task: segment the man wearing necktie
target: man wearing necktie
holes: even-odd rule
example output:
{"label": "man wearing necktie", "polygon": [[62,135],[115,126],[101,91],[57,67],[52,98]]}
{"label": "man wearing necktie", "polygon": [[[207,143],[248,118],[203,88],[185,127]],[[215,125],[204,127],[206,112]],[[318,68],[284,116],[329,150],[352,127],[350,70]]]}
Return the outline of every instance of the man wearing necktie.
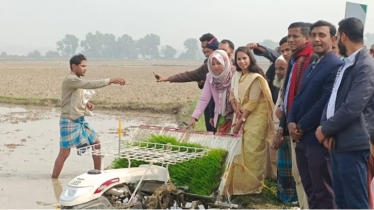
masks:
{"label": "man wearing necktie", "polygon": [[308,197],[309,209],[332,209],[336,207],[334,200],[329,164],[329,151],[318,140],[315,135],[316,130],[320,124],[321,115],[325,106],[329,99],[337,70],[344,63],[332,52],[332,46],[335,41],[336,29],[332,24],[325,21],[318,21],[311,26],[310,41],[313,47],[313,51],[317,55],[317,59],[310,65],[306,69],[302,78],[300,90],[294,98],[288,117],[288,130],[293,140],[297,142],[295,148],[297,164],[304,189]]}

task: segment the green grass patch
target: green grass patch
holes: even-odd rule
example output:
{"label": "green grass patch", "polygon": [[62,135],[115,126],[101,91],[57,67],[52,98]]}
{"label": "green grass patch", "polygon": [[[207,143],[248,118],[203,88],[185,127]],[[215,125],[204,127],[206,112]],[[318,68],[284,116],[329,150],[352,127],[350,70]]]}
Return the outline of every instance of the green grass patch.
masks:
{"label": "green grass patch", "polygon": [[[188,161],[169,166],[169,173],[172,181],[175,185],[180,186],[188,186],[191,193],[203,195],[210,195],[214,191],[218,189],[220,182],[220,180],[224,170],[224,162],[227,155],[227,151],[222,149],[212,149],[208,154],[208,155],[201,158]],[[157,135],[153,135],[148,139],[143,140],[145,141],[155,143],[198,148],[204,148],[198,144],[185,143],[181,143],[177,141],[174,137]],[[113,163],[113,168],[126,168],[129,164],[127,159],[116,159]],[[131,167],[136,167],[142,164],[148,164],[143,161],[139,161],[131,160]]]}
{"label": "green grass patch", "polygon": [[[196,107],[198,100],[198,99],[189,105],[188,106],[180,107],[181,108],[178,113],[177,117],[177,121],[178,121],[180,125],[183,122],[189,123],[191,118],[191,116]],[[195,125],[195,130],[204,131],[206,131],[205,122],[205,118],[203,113],[202,115]]]}
{"label": "green grass patch", "polygon": [[0,103],[8,104],[27,105],[46,106],[58,106],[60,105],[60,101],[59,99],[49,98],[31,98],[19,97],[1,96],[0,94]]}
{"label": "green grass patch", "polygon": [[251,195],[237,196],[233,196],[232,200],[231,200],[233,203],[240,204],[242,208],[251,209],[289,209],[295,206],[295,205],[288,204],[284,204],[277,196],[277,184],[275,180],[267,179],[265,179],[265,186],[262,192],[263,193]]}
{"label": "green grass patch", "polygon": [[100,100],[93,100],[92,102],[95,106],[96,108],[114,110],[122,110],[126,111],[130,110],[135,111],[150,111],[154,113],[158,113],[162,114],[164,113],[173,114],[177,114],[181,108],[183,106],[177,103],[166,103],[160,102],[151,104],[147,102],[135,102],[131,101],[119,102],[111,102]]}

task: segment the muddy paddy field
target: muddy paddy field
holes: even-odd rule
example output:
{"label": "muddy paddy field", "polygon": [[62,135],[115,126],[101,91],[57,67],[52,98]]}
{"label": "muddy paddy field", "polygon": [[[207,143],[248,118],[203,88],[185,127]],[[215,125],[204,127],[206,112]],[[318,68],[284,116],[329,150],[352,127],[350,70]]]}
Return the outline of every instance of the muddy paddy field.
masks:
{"label": "muddy paddy field", "polygon": [[[93,168],[92,159],[88,156],[78,156],[73,148],[58,181],[50,178],[54,163],[59,147],[59,103],[61,82],[69,72],[69,65],[67,61],[0,61],[0,75],[1,79],[0,94],[0,208],[37,209],[53,209],[63,188],[72,178]],[[137,126],[143,124],[177,127],[183,121],[188,121],[195,102],[200,95],[201,91],[195,82],[187,83],[157,83],[152,72],[167,76],[186,71],[193,70],[200,66],[202,62],[160,61],[88,61],[88,70],[85,78],[92,78],[125,77],[127,84],[123,86],[113,85],[97,90],[92,102],[96,104],[93,117],[87,117],[87,121],[96,129],[102,142],[118,139],[118,121],[120,118],[123,122],[124,139]],[[111,158],[105,158],[105,167],[111,164]],[[264,66],[266,71],[267,62]]]}
{"label": "muddy paddy field", "polygon": [[[28,208],[53,208],[63,188],[72,178],[93,168],[92,159],[88,156],[78,156],[73,149],[58,180],[51,179],[50,176],[59,147],[59,109],[46,107],[18,106],[0,104],[0,137],[1,141],[0,148],[0,198],[1,208],[17,208],[21,209]],[[144,115],[140,113],[131,111],[125,112],[121,112],[97,110],[94,117],[87,117],[87,119],[99,134],[99,138],[104,142],[118,139],[118,120],[123,119],[124,137],[125,139],[134,127],[140,124],[154,124],[162,126],[175,126],[175,117],[172,115],[161,115],[151,113]],[[110,165],[112,158],[108,157],[104,159],[105,166]]]}

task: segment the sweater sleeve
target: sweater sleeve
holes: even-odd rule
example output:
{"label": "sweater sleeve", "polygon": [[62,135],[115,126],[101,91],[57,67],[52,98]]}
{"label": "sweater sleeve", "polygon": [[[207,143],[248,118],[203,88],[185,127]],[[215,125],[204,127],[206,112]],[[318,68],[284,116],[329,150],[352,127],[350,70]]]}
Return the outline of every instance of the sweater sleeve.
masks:
{"label": "sweater sleeve", "polygon": [[260,47],[264,48],[265,49],[265,53],[264,51],[263,53],[258,50],[259,49],[255,49],[254,48],[253,53],[258,56],[262,56],[268,59],[269,61],[274,63],[276,60],[280,55],[279,53],[271,49],[260,45]]}
{"label": "sweater sleeve", "polygon": [[64,81],[64,85],[66,88],[77,89],[95,89],[103,87],[109,85],[110,81],[110,79],[92,80],[82,80],[81,78],[75,77],[69,77]]}
{"label": "sweater sleeve", "polygon": [[199,100],[192,115],[192,117],[198,120],[204,112],[205,108],[208,106],[210,99],[211,101],[212,95],[210,84],[209,82],[205,82],[200,99]]}
{"label": "sweater sleeve", "polygon": [[169,77],[169,81],[172,82],[176,83],[199,81],[205,81],[206,77],[206,75],[208,72],[208,68],[206,63],[204,64],[198,68],[192,71],[188,71],[177,74]]}

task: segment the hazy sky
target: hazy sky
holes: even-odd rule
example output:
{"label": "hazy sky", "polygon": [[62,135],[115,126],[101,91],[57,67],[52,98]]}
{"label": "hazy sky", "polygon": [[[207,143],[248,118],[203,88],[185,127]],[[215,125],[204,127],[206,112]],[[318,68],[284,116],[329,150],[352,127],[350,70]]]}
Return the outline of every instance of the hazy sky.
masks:
{"label": "hazy sky", "polygon": [[[126,0],[0,0],[0,25],[1,29],[0,52],[10,48],[8,46],[20,46],[31,49],[37,49],[42,51],[49,49],[56,50],[56,41],[63,38],[65,34],[74,34],[82,41],[88,32],[99,31],[103,33],[111,33],[117,36],[128,34],[135,39],[142,37],[148,33],[154,33],[160,36],[162,45],[168,44],[178,49],[183,49],[183,41],[188,38],[199,38],[203,33],[210,32],[217,36],[219,40],[224,38],[232,40],[236,46],[243,45],[249,42],[259,42],[267,38],[277,41],[287,33],[287,28],[290,23],[296,21],[303,21],[314,22],[320,19],[327,20],[336,25],[344,17],[346,1],[341,0],[241,0]],[[368,4],[368,14],[366,18],[366,25],[365,32],[374,32],[374,4],[372,0],[350,0],[352,2]]]}

